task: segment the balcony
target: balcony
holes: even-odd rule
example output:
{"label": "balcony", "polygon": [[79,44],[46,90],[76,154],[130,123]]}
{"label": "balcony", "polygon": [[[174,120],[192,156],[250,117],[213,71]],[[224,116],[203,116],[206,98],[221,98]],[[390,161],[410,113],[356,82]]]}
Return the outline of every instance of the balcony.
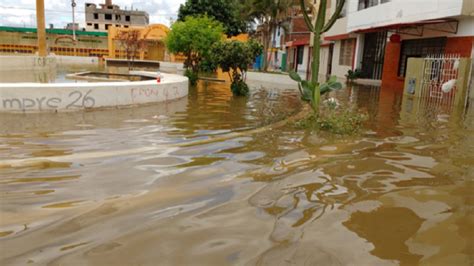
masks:
{"label": "balcony", "polygon": [[462,8],[466,9],[466,1],[472,0],[415,0],[411,1],[401,0],[349,0],[349,7],[347,27],[349,32],[396,24],[412,23],[417,21],[430,20],[460,16],[464,13]]}

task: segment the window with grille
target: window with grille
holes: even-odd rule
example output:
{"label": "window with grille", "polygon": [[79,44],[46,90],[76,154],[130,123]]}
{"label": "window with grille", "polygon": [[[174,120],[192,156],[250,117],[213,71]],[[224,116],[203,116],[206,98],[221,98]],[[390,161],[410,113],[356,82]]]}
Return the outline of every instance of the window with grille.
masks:
{"label": "window with grille", "polygon": [[339,58],[339,65],[350,66],[352,66],[355,45],[356,43],[356,39],[346,39],[341,41],[340,51]]}
{"label": "window with grille", "polygon": [[378,5],[378,1],[380,0],[359,0],[358,10],[364,10],[362,9],[370,8],[370,7]]}
{"label": "window with grille", "polygon": [[446,45],[447,39],[446,37],[441,37],[439,38],[418,39],[412,40],[406,40],[402,41],[399,65],[398,76],[405,77],[408,58],[413,57],[418,58],[422,58],[432,54],[444,54]]}

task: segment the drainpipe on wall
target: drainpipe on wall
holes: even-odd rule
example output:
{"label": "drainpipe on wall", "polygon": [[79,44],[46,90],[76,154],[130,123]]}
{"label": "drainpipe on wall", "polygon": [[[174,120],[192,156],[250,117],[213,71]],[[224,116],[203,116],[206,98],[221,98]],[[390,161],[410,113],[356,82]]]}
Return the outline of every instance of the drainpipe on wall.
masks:
{"label": "drainpipe on wall", "polygon": [[473,100],[474,100],[474,88],[473,90],[474,82],[474,59],[471,58],[471,72],[470,79],[468,87],[468,94],[470,99]]}

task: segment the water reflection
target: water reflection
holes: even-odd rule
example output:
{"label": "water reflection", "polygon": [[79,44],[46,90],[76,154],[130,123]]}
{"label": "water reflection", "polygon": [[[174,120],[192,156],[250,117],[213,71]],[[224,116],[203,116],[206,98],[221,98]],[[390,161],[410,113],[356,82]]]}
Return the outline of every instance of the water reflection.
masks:
{"label": "water reflection", "polygon": [[424,220],[417,216],[413,211],[408,208],[393,207],[391,208],[380,208],[368,213],[360,212],[353,213],[349,221],[342,223],[350,230],[356,232],[359,236],[368,240],[376,247],[370,252],[382,259],[399,261],[401,265],[414,265],[419,263],[423,256],[410,253],[409,248],[406,243],[420,228]]}
{"label": "water reflection", "polygon": [[337,138],[288,125],[261,132],[209,142],[196,142],[260,127],[297,112],[302,108],[296,90],[268,87],[262,90],[255,86],[249,98],[233,98],[227,85],[202,83],[185,99],[164,105],[127,109],[65,114],[0,115],[0,144],[0,195],[1,199],[0,242],[2,264],[24,264],[30,261],[41,264],[152,264],[159,261],[165,264],[179,265],[200,263],[208,265],[244,264],[257,265],[371,265],[416,264],[471,265],[473,246],[472,198],[474,169],[474,124],[472,108],[461,114],[432,113],[419,107],[410,108],[400,92],[371,87],[353,87],[331,95],[368,112],[371,121],[359,136]]}

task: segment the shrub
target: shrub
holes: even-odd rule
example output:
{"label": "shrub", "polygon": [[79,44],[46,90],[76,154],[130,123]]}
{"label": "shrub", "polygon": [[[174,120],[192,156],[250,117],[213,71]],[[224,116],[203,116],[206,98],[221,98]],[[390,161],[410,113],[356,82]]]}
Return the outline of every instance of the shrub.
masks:
{"label": "shrub", "polygon": [[189,81],[191,85],[195,85],[197,83],[199,76],[198,78],[198,73],[195,72],[190,69],[186,69],[184,73],[185,76],[188,77]]}
{"label": "shrub", "polygon": [[241,79],[236,81],[231,84],[231,90],[234,95],[236,95],[245,96],[249,94],[249,88],[247,84],[242,80]]}
{"label": "shrub", "polygon": [[220,42],[223,37],[224,29],[222,24],[206,16],[198,17],[186,17],[184,22],[178,21],[171,26],[171,30],[166,38],[165,42],[168,50],[172,53],[179,54],[177,53],[183,54],[186,58],[184,65],[186,69],[192,71],[194,75],[189,75],[192,86],[196,83],[198,74],[202,66],[202,62],[210,59],[210,51],[213,44]]}
{"label": "shrub", "polygon": [[212,52],[212,60],[216,66],[219,66],[223,72],[228,72],[231,82],[231,89],[234,95],[239,96],[243,96],[248,95],[249,89],[245,81],[246,73],[248,69],[248,66],[252,64],[257,56],[261,54],[263,49],[260,44],[252,40],[248,42],[242,42],[233,40],[235,41],[224,41],[213,45]]}
{"label": "shrub", "polygon": [[362,72],[360,70],[356,69],[356,70],[352,71],[354,70],[348,70],[348,73],[344,76],[346,76],[348,82],[352,82],[356,80],[362,76]]}
{"label": "shrub", "polygon": [[297,122],[296,125],[298,128],[309,129],[315,129],[329,132],[333,134],[344,135],[352,135],[357,133],[360,131],[368,117],[366,114],[363,114],[352,108],[346,108],[336,107],[339,105],[335,105],[334,101],[329,101],[326,106],[318,116],[312,114],[308,117],[302,120]]}
{"label": "shrub", "polygon": [[367,118],[367,115],[356,112],[350,109],[346,109],[342,110],[332,110],[328,112],[321,115],[317,120],[317,127],[321,130],[327,131],[334,134],[345,135],[351,135],[359,132]]}

